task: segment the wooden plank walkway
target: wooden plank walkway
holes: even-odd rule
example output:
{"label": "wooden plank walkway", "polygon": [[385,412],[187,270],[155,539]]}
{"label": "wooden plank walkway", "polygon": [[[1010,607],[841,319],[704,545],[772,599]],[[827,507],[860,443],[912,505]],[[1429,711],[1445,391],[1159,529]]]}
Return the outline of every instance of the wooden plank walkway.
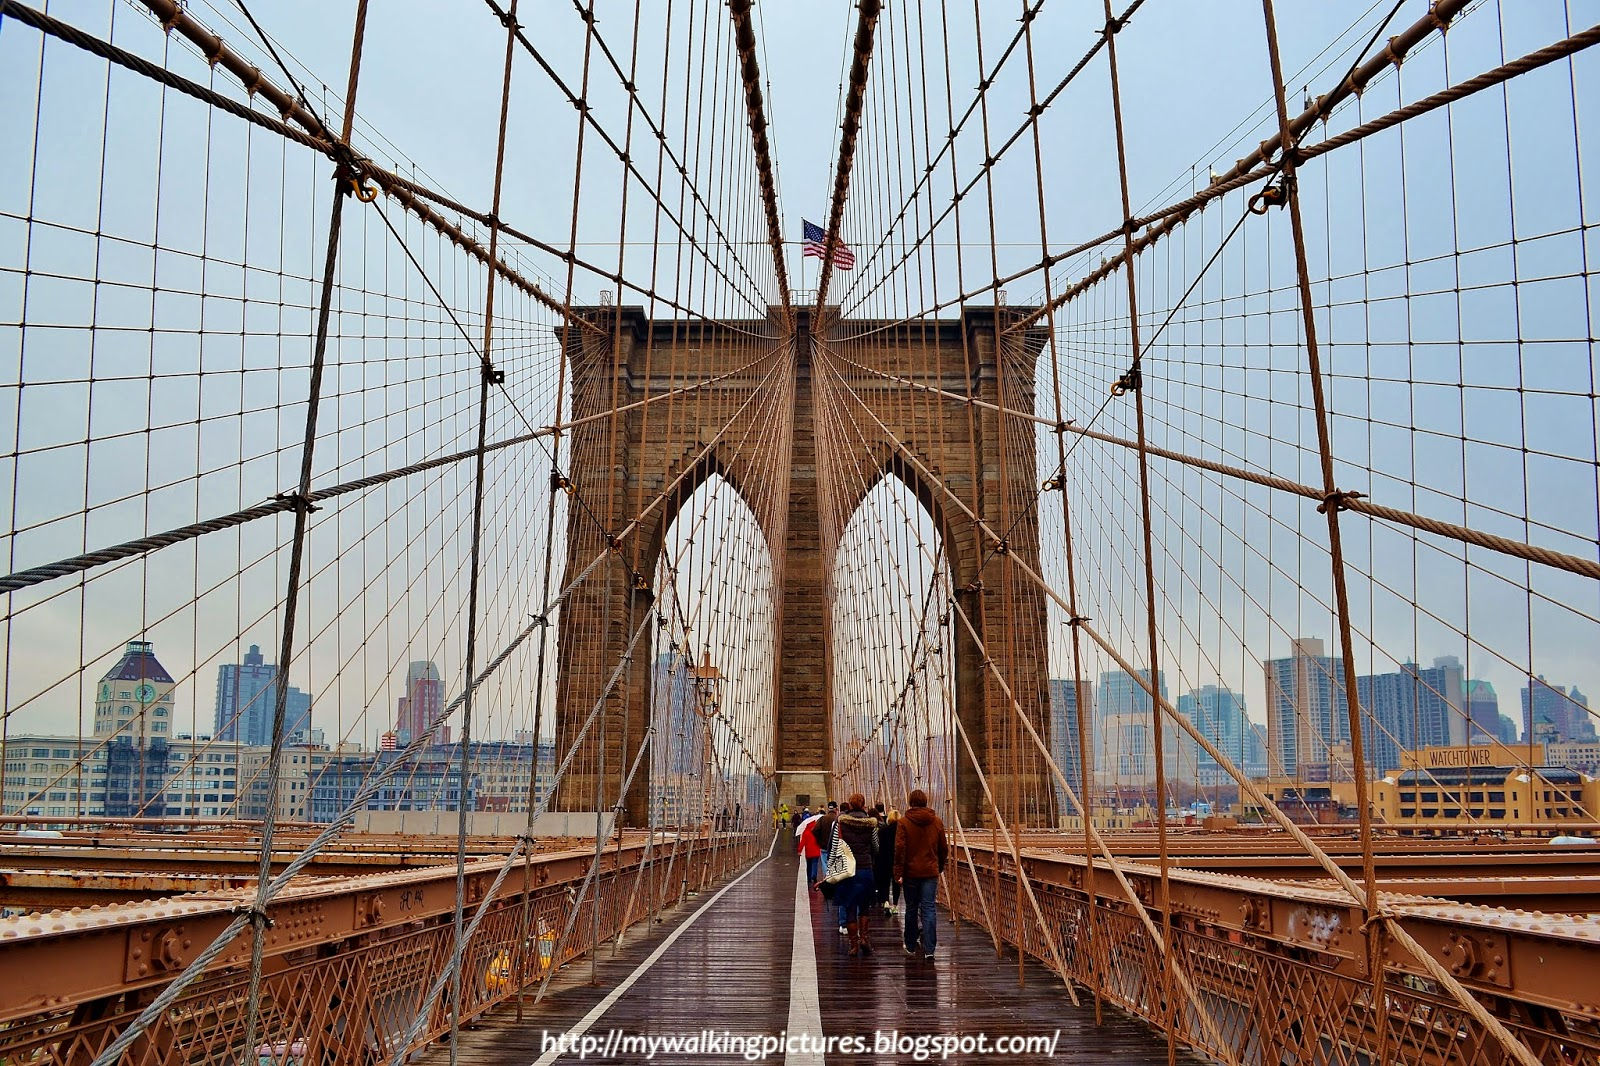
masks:
{"label": "wooden plank walkway", "polygon": [[[1165,1064],[1165,1041],[1141,1023],[1109,1009],[1097,1028],[1091,1007],[1074,1008],[1058,981],[1032,961],[1024,965],[1025,983],[1019,985],[1015,955],[999,960],[987,934],[968,924],[955,929],[942,911],[937,959],[908,958],[900,949],[899,919],[879,918],[873,925],[873,957],[850,958],[832,912],[816,893],[801,888],[798,860],[782,839],[772,855],[722,891],[705,893],[652,931],[627,938],[613,959],[609,946],[600,951],[597,988],[587,984],[588,961],[568,966],[568,987],[554,990],[518,1024],[512,1006],[501,1007],[462,1033],[457,1060],[464,1066],[547,1066],[551,1063],[740,1063],[747,1041],[768,1041],[763,1061],[795,1064],[940,1062],[938,1051],[927,1057],[929,1037],[1054,1037],[1054,1054],[984,1054],[958,1048],[944,1062],[990,1061],[1021,1066],[1044,1062]],[[862,1049],[817,1055],[770,1049],[787,1032],[812,1032],[819,1021],[825,1036],[863,1040]],[[586,1055],[553,1053],[557,1037],[575,1032],[591,1041]],[[622,1038],[699,1040],[687,1044],[625,1047]],[[442,1044],[422,1053],[416,1061],[441,1066],[450,1060]],[[893,1035],[900,1049],[879,1044]],[[925,1057],[916,1058],[919,1037]]]}

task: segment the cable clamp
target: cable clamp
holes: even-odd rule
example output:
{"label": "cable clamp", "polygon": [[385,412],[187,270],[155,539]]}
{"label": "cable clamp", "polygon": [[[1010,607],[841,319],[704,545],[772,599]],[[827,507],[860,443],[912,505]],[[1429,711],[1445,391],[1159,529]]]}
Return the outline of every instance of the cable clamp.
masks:
{"label": "cable clamp", "polygon": [[1129,370],[1118,378],[1110,388],[1111,396],[1119,397],[1131,392],[1138,392],[1142,386],[1142,375],[1139,367],[1136,362]]}
{"label": "cable clamp", "polygon": [[1369,916],[1357,929],[1357,933],[1366,933],[1370,927],[1376,924],[1386,924],[1394,919],[1393,913],[1386,909],[1380,908]]}
{"label": "cable clamp", "polygon": [[575,494],[575,486],[571,479],[558,471],[552,469],[551,480],[551,492],[562,491],[570,495]]}
{"label": "cable clamp", "polygon": [[353,195],[363,203],[373,203],[381,190],[377,185],[368,182],[369,161],[357,154],[346,142],[335,142],[331,153],[335,162],[334,179],[337,185],[348,184]]}
{"label": "cable clamp", "polygon": [[296,491],[279,493],[274,498],[291,504],[293,510],[298,513],[314,513],[320,509],[312,502],[310,498]]}
{"label": "cable clamp", "polygon": [[235,909],[235,913],[246,916],[250,925],[257,930],[270,929],[274,927],[274,922],[266,910],[252,905],[243,905]]}
{"label": "cable clamp", "polygon": [[510,9],[501,10],[496,5],[496,10],[499,20],[504,28],[513,33],[520,31],[523,28],[521,23],[517,22],[513,16]]}
{"label": "cable clamp", "polygon": [[1046,492],[1060,490],[1064,488],[1064,480],[1062,476],[1057,475],[1049,478],[1044,481],[1041,486],[1041,491]]}
{"label": "cable clamp", "polygon": [[1107,19],[1101,35],[1109,39],[1126,26],[1128,19],[1112,17]]}
{"label": "cable clamp", "polygon": [[497,368],[491,363],[485,360],[481,367],[483,375],[489,384],[494,385],[504,385],[506,378],[505,370]]}
{"label": "cable clamp", "polygon": [[1285,206],[1295,191],[1295,180],[1291,177],[1285,174],[1276,182],[1267,184],[1248,201],[1248,209],[1250,213],[1258,216],[1266,214],[1270,208]]}
{"label": "cable clamp", "polygon": [[998,556],[1008,555],[1010,551],[1008,540],[1002,539],[994,546],[994,554]]}
{"label": "cable clamp", "polygon": [[1075,615],[1067,619],[1067,625],[1075,628],[1086,624],[1091,620],[1089,616]]}
{"label": "cable clamp", "polygon": [[1058,420],[1052,428],[1052,432],[1059,434],[1067,432],[1070,427],[1075,424],[1076,419]]}
{"label": "cable clamp", "polygon": [[649,591],[649,582],[642,572],[636,570],[632,572],[632,587],[634,591]]}
{"label": "cable clamp", "polygon": [[1327,494],[1316,509],[1318,513],[1328,514],[1330,506],[1336,511],[1344,511],[1350,509],[1350,501],[1360,498],[1364,498],[1365,494],[1353,491],[1340,491],[1336,490]]}
{"label": "cable clamp", "polygon": [[542,613],[530,615],[531,622],[536,626],[547,629],[550,623],[549,615]]}

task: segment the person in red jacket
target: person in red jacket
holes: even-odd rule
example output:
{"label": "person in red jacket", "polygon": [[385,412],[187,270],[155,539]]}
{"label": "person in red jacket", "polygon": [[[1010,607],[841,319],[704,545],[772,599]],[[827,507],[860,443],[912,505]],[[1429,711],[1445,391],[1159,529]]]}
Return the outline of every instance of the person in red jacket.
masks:
{"label": "person in red jacket", "polygon": [[948,849],[944,825],[938,815],[929,807],[926,793],[919,788],[910,794],[908,809],[897,822],[893,860],[895,881],[902,884],[905,906],[903,947],[906,954],[915,956],[920,948],[926,959],[934,959],[936,946],[936,895],[938,879],[946,867]]}
{"label": "person in red jacket", "polygon": [[806,864],[808,886],[815,886],[818,878],[821,848],[815,838],[813,830],[821,818],[809,818],[802,823],[797,845],[798,853],[805,858]]}

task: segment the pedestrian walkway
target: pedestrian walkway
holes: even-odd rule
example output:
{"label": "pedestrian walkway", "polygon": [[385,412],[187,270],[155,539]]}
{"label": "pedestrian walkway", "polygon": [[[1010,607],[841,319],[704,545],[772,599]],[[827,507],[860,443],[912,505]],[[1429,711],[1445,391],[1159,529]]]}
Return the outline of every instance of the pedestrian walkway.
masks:
{"label": "pedestrian walkway", "polygon": [[[1024,1066],[1045,1062],[1165,1064],[1166,1042],[1142,1024],[1108,1010],[1103,1026],[1094,1026],[1092,1007],[1074,1008],[1057,979],[1036,963],[1023,964],[1021,985],[1014,953],[1000,959],[985,931],[969,925],[954,927],[942,911],[937,958],[907,957],[900,949],[899,919],[876,918],[872,932],[873,957],[850,958],[831,908],[803,883],[802,867],[784,833],[773,853],[724,888],[688,905],[660,936],[639,938],[612,955],[603,947],[597,969],[600,987],[580,985],[553,992],[518,1023],[512,1006],[502,1007],[462,1034],[458,1060],[464,1066],[544,1066],[557,1062],[738,1063],[764,1051],[755,1061],[811,1066],[827,1063],[903,1063],[939,1061],[971,1063],[986,1061]],[[981,1053],[973,1044],[986,1037],[988,1047],[1011,1037],[1046,1038],[1051,1050],[1019,1054]],[[588,1040],[586,1056],[557,1054],[550,1044],[563,1034],[571,1042]],[[445,1063],[448,1053],[441,1045],[421,1058],[427,1063]],[[809,1050],[819,1035],[834,1041],[826,1055]],[[786,1033],[810,1038],[776,1050]],[[965,1045],[936,1045],[934,1039],[965,1039]],[[589,964],[580,960],[571,969],[582,974]]]}

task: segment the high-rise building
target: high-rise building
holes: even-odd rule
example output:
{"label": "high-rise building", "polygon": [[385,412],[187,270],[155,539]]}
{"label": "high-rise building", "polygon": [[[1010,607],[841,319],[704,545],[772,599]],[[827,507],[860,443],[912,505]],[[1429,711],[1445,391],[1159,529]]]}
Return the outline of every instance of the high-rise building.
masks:
{"label": "high-rise building", "polygon": [[[404,693],[398,700],[396,730],[400,747],[404,747],[426,732],[430,724],[441,716],[445,703],[440,670],[433,661],[411,661],[407,672]],[[449,743],[447,733],[440,736],[441,743]]]}
{"label": "high-rise building", "polygon": [[[1268,771],[1265,749],[1259,730],[1246,716],[1243,695],[1223,686],[1207,685],[1178,696],[1176,703],[1177,712],[1190,720],[1203,735],[1249,777],[1261,777]],[[1186,754],[1192,751],[1194,780],[1198,785],[1215,787],[1235,784],[1234,780],[1211,755],[1186,736],[1176,741],[1175,750]],[[1187,775],[1191,767],[1180,762],[1180,773]]]}
{"label": "high-rise building", "polygon": [[[1458,747],[1469,743],[1467,688],[1463,668],[1455,656],[1436,657],[1432,666],[1424,668],[1407,661],[1398,671],[1357,677],[1357,691],[1362,710],[1362,737],[1369,778],[1401,767],[1403,752],[1425,747]],[[1492,702],[1494,695],[1491,687],[1487,697]]]}
{"label": "high-rise building", "polygon": [[[438,811],[475,810],[481,789],[481,777],[474,772],[463,776],[451,750],[421,751],[366,799],[364,810],[379,811]],[[362,793],[372,775],[382,772],[403,757],[401,752],[371,752],[328,759],[309,786],[306,807],[312,821],[326,823],[340,816]]]}
{"label": "high-rise building", "polygon": [[[1094,696],[1094,712],[1096,717],[1105,718],[1121,715],[1149,715],[1153,706],[1148,690],[1131,675],[1119,669],[1102,672]],[[1167,698],[1167,690],[1163,675],[1157,673],[1156,686],[1163,699]],[[1151,672],[1146,668],[1137,671],[1138,677],[1148,681]]]}
{"label": "high-rise building", "polygon": [[[1465,682],[1465,701],[1468,720],[1468,744],[1489,744],[1498,740],[1504,742],[1500,727],[1500,715],[1497,695],[1491,683],[1485,680],[1470,679]],[[1514,732],[1510,741],[1516,741]]]}
{"label": "high-rise building", "polygon": [[1410,664],[1402,668],[1413,673],[1417,680],[1418,747],[1449,747],[1466,745],[1470,741],[1466,706],[1464,669],[1458,658],[1452,655],[1435,657],[1432,666],[1423,669]]}
{"label": "high-rise building", "polygon": [[[1153,711],[1156,705],[1147,689],[1133,676],[1122,670],[1110,670],[1101,674],[1094,696],[1095,752],[1096,779],[1111,787],[1148,785],[1154,780]],[[1167,699],[1168,694],[1163,675],[1157,671],[1155,685],[1162,699]],[[1138,670],[1138,677],[1148,681],[1151,676],[1149,668]]]}
{"label": "high-rise building", "polygon": [[1584,741],[1596,739],[1593,722],[1589,715],[1587,698],[1573,685],[1570,689],[1550,683],[1541,675],[1530,681],[1530,685],[1521,689],[1521,702],[1526,738],[1529,742]]}
{"label": "high-rise building", "polygon": [[1308,781],[1328,780],[1331,747],[1349,742],[1347,714],[1341,712],[1344,705],[1343,658],[1327,657],[1322,639],[1299,638],[1291,642],[1291,656],[1265,661],[1269,773]]}
{"label": "high-rise building", "polygon": [[1362,735],[1365,759],[1373,777],[1401,765],[1400,753],[1417,748],[1416,679],[1410,672],[1393,672],[1381,674],[1357,676],[1358,699],[1362,709]]}
{"label": "high-rise building", "polygon": [[658,728],[656,773],[661,774],[698,773],[705,742],[705,733],[695,706],[695,696],[691,676],[692,664],[670,650],[656,657],[652,673],[652,694]]}
{"label": "high-rise building", "polygon": [[[1049,679],[1048,686],[1050,709],[1050,741],[1051,755],[1080,801],[1087,803],[1089,799],[1083,787],[1083,771],[1080,749],[1079,721],[1080,707],[1092,722],[1094,710],[1092,686],[1086,681],[1074,682],[1070,679]],[[1077,809],[1069,800],[1052,773],[1058,812],[1068,815],[1077,814]]]}
{"label": "high-rise building", "polygon": [[97,738],[115,737],[126,738],[138,746],[146,747],[151,739],[170,737],[173,712],[174,679],[156,658],[151,642],[134,640],[127,643],[123,656],[99,682],[95,707],[94,733]]}
{"label": "high-rise building", "polygon": [[[265,746],[271,743],[278,671],[277,665],[266,663],[258,645],[251,644],[241,664],[225,664],[219,667],[216,696],[213,736],[220,740],[236,741],[248,746]],[[310,730],[311,695],[289,685],[286,697],[285,737]]]}

